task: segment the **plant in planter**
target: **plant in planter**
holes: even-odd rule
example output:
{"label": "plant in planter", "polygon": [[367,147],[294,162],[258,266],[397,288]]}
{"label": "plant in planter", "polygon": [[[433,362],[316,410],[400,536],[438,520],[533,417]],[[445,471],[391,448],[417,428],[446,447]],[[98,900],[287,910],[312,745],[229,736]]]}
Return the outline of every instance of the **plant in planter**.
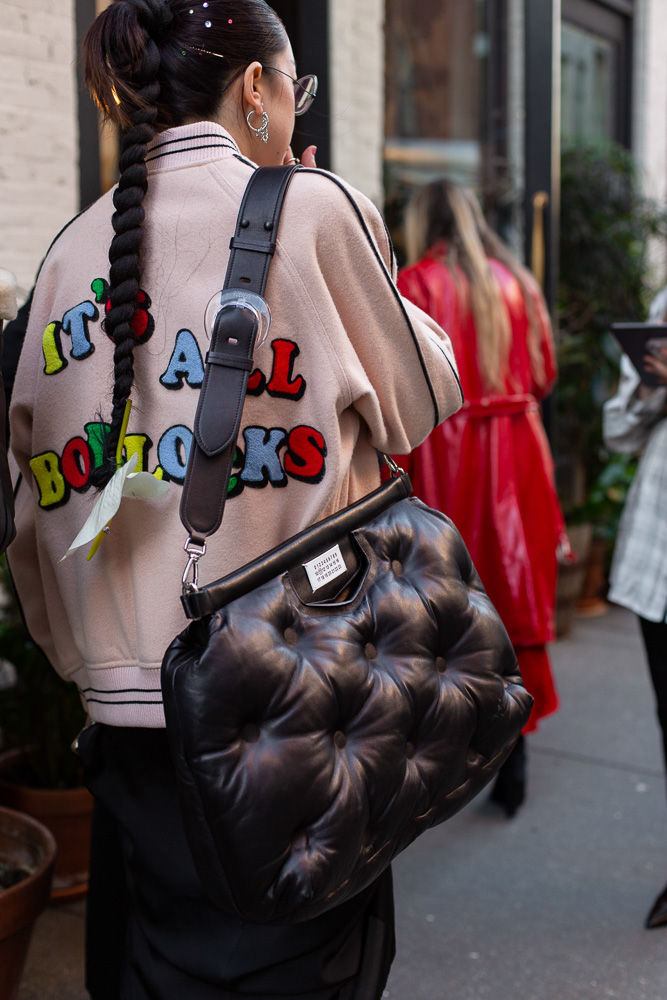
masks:
{"label": "plant in planter", "polygon": [[608,577],[613,549],[624,504],[637,469],[638,458],[614,453],[608,460],[588,494],[586,501],[575,510],[571,518],[572,525],[590,525],[591,542],[582,586],[581,601],[583,609],[595,607],[595,602],[606,595]]}
{"label": "plant in planter", "polygon": [[[592,523],[594,557],[605,570],[609,563],[623,500],[636,465],[605,450],[602,437],[601,411],[603,403],[614,393],[618,372],[619,350],[609,330],[614,321],[644,320],[652,292],[648,248],[651,239],[667,232],[666,215],[641,194],[632,154],[618,145],[600,146],[575,145],[562,151],[562,170],[558,355],[559,377],[556,392],[555,446],[559,489],[568,524]],[[603,584],[589,580],[598,591]]]}
{"label": "plant in planter", "polygon": [[37,646],[32,642],[22,620],[4,558],[0,562],[0,580],[5,601],[0,617],[0,658],[5,664],[5,672],[16,673],[13,682],[0,689],[0,731],[3,751],[0,755],[0,804],[32,815],[52,831],[59,846],[54,879],[54,899],[68,898],[84,891],[87,875],[92,799],[83,785],[79,759],[71,750],[72,742],[85,723],[85,713],[76,686],[60,679]]}
{"label": "plant in planter", "polygon": [[0,807],[0,996],[5,1000],[16,1000],[27,953],[35,921],[48,902],[56,849],[54,838],[48,829],[27,815]]}

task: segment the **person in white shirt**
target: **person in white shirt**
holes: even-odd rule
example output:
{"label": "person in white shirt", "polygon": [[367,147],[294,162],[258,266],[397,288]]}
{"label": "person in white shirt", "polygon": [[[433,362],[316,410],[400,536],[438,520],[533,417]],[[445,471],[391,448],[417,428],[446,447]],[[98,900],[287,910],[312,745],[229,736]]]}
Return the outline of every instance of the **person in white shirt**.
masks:
{"label": "person in white shirt", "polygon": [[[662,732],[664,755],[667,762],[667,419],[667,347],[644,358],[645,368],[657,375],[659,385],[654,388],[645,386],[626,354],[621,358],[621,376],[617,394],[605,404],[603,414],[604,441],[610,450],[625,454],[642,453],[638,471],[627,498],[620,525],[612,564],[609,600],[633,611],[638,615],[656,699],[658,717]],[[667,885],[651,907],[645,922],[647,929],[667,925]],[[667,287],[661,291],[652,304],[649,317],[652,322],[667,322]]]}

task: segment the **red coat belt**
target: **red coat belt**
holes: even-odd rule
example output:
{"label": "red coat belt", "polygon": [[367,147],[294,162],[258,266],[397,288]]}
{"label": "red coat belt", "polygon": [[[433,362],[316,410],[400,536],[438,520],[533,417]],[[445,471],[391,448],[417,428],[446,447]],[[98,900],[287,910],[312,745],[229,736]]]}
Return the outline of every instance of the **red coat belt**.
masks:
{"label": "red coat belt", "polygon": [[539,410],[539,405],[535,397],[531,394],[511,394],[502,396],[484,397],[477,399],[467,399],[463,406],[460,413],[471,419],[476,419],[500,416],[510,416],[523,413],[533,412]]}

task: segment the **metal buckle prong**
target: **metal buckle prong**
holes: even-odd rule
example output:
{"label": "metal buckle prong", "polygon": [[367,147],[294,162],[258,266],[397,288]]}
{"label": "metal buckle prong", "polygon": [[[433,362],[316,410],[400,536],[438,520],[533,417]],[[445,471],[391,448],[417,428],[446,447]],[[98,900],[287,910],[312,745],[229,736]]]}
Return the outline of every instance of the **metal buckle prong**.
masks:
{"label": "metal buckle prong", "polygon": [[[206,542],[197,543],[190,536],[184,545],[184,549],[188,555],[188,561],[182,579],[183,593],[190,593],[198,591],[198,581],[199,577],[198,566],[199,559],[205,555],[206,551]],[[188,583],[188,577],[192,570],[192,581]]]}

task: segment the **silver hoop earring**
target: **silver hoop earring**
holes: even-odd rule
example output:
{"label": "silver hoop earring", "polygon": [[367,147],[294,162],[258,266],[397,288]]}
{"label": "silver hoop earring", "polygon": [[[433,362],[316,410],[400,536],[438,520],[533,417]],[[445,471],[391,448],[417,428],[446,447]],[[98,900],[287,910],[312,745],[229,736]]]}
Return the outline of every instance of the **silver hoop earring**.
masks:
{"label": "silver hoop earring", "polygon": [[253,109],[248,113],[247,120],[248,127],[255,133],[256,138],[260,138],[264,143],[268,142],[269,137],[268,130],[269,118],[267,113],[262,108],[262,120],[259,127],[255,127],[251,125],[250,120],[251,116],[258,112],[254,109]]}

